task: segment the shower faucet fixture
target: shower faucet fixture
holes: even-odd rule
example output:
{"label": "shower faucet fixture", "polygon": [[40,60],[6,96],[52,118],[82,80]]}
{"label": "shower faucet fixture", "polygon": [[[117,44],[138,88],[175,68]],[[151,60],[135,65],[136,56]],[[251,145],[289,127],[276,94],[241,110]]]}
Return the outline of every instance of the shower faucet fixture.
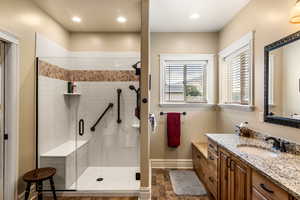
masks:
{"label": "shower faucet fixture", "polygon": [[140,90],[139,87],[137,90],[134,85],[130,85],[129,88],[131,90],[133,90],[138,94]]}
{"label": "shower faucet fixture", "polygon": [[141,68],[138,68],[138,64],[140,64],[140,61],[139,61],[133,65],[131,66],[136,70],[135,73],[136,75],[140,75],[141,73]]}

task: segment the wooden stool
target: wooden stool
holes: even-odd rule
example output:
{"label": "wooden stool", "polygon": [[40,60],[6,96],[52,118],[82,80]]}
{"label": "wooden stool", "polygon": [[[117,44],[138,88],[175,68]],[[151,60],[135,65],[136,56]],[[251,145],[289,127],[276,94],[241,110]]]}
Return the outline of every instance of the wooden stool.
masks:
{"label": "wooden stool", "polygon": [[42,189],[43,191],[43,181],[48,180],[50,181],[50,184],[53,195],[54,200],[57,200],[53,178],[56,172],[56,169],[54,168],[39,168],[37,169],[36,169],[26,173],[23,177],[23,181],[27,182],[25,197],[25,200],[28,200],[32,183],[36,183],[37,187],[38,195],[38,200],[42,200],[43,198]]}

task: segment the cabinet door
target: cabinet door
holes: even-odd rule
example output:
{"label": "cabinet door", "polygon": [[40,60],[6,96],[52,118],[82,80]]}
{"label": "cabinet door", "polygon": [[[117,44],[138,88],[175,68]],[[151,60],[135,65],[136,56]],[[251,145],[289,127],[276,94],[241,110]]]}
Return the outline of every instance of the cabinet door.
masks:
{"label": "cabinet door", "polygon": [[248,200],[250,196],[250,180],[249,182],[250,173],[247,167],[240,162],[236,160],[231,160],[230,167],[229,180],[229,184],[230,200]]}
{"label": "cabinet door", "polygon": [[225,152],[224,151],[220,151],[219,158],[220,163],[219,174],[219,178],[220,190],[219,194],[220,200],[229,200],[229,192],[228,194],[229,186],[229,179],[228,175],[229,171],[229,165],[230,159],[229,155]]}

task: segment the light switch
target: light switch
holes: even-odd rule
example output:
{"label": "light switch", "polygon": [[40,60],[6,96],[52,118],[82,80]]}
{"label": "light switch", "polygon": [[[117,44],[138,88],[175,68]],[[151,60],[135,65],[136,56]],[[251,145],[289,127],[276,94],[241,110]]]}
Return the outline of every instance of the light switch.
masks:
{"label": "light switch", "polygon": [[259,112],[259,122],[262,122],[263,124],[264,120],[264,112]]}

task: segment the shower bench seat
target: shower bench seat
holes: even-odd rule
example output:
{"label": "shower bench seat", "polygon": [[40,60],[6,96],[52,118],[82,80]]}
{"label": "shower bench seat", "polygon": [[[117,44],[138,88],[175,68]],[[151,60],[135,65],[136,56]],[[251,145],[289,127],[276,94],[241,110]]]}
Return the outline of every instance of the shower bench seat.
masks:
{"label": "shower bench seat", "polygon": [[[77,177],[81,175],[88,166],[88,141],[68,141],[56,147],[45,153],[40,154],[40,167],[55,167],[57,171],[56,175],[54,176],[54,180],[57,189],[62,190],[66,190],[70,188],[72,184],[76,181]],[[45,185],[45,188],[51,187],[49,185]],[[78,166],[77,163],[81,163]],[[76,169],[78,170],[76,173]],[[77,162],[76,160],[77,157]]]}

